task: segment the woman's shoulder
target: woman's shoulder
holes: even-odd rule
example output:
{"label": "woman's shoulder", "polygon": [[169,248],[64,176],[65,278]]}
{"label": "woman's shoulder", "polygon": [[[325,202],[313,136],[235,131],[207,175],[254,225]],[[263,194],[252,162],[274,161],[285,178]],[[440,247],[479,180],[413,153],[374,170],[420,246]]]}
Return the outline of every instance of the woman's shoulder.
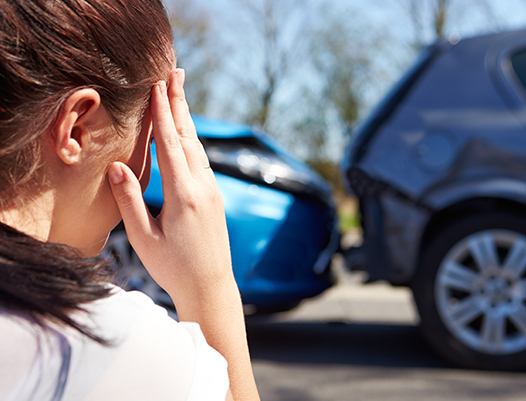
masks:
{"label": "woman's shoulder", "polygon": [[115,287],[109,297],[95,301],[84,306],[88,314],[81,314],[78,319],[93,328],[95,332],[109,342],[110,346],[104,346],[82,338],[78,338],[72,342],[74,348],[69,389],[66,393],[66,399],[72,399],[81,394],[90,394],[87,400],[107,400],[107,394],[115,394],[116,399],[122,399],[122,389],[134,389],[124,398],[133,400],[152,399],[168,399],[175,394],[182,395],[189,392],[193,379],[196,355],[195,342],[192,333],[169,316],[164,308],[154,304],[147,295],[134,291],[128,292]]}
{"label": "woman's shoulder", "polygon": [[[54,376],[49,380],[35,380],[36,394],[48,394],[50,390],[42,387],[45,381],[59,384],[59,380],[63,380],[63,401],[82,399],[102,401],[113,399],[141,400],[148,399],[162,400],[167,399],[224,399],[228,386],[227,361],[208,345],[197,323],[183,322],[179,323],[169,316],[164,308],[157,305],[145,294],[134,291],[128,292],[114,286],[111,296],[82,305],[86,312],[72,314],[75,320],[90,327],[99,335],[110,343],[106,347],[68,329],[48,331],[43,337],[40,329],[25,319],[9,313],[0,314],[0,395],[3,387],[13,393],[13,383],[2,383],[2,378],[11,377],[20,379],[34,371],[35,363],[44,356],[53,362],[45,372],[37,371],[40,375]],[[50,338],[54,341],[46,340],[47,348],[56,350],[42,355],[41,338]],[[11,371],[10,375],[4,376],[2,369]]]}
{"label": "woman's shoulder", "polygon": [[[130,381],[134,383],[133,400],[151,399],[173,399],[175,392],[181,399],[210,400],[219,399],[223,400],[229,385],[226,360],[216,351],[208,345],[197,323],[187,322],[178,322],[168,315],[166,309],[157,305],[146,295],[137,291],[125,291],[115,286],[110,297],[96,301],[87,307],[90,317],[99,328],[101,333],[113,345],[99,349],[105,352],[114,353],[114,359],[99,382],[98,388],[89,399],[98,400],[111,389],[119,392],[122,388],[130,385]],[[152,388],[156,390],[155,397],[152,398]],[[76,377],[85,377],[82,372]]]}
{"label": "woman's shoulder", "polygon": [[155,320],[162,322],[168,317],[168,313],[165,308],[155,304],[149,296],[139,291],[127,291],[112,284],[110,296],[82,305],[82,309],[88,313],[80,313],[76,316],[82,320],[87,320],[104,321],[111,324],[128,322],[125,326],[138,320],[144,318]]}
{"label": "woman's shoulder", "polygon": [[35,364],[36,358],[42,348],[38,336],[39,328],[30,322],[24,315],[10,312],[0,308],[0,399],[5,400],[14,399],[12,394],[18,394],[23,390],[24,384],[28,380],[22,380],[29,377],[31,371]]}

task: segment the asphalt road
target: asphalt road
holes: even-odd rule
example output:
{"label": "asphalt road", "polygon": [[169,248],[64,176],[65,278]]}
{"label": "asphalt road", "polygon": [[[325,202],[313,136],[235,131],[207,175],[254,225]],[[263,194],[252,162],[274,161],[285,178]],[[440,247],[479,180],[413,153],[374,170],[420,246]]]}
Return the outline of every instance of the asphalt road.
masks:
{"label": "asphalt road", "polygon": [[307,301],[293,311],[268,317],[247,317],[247,327],[255,374],[262,400],[269,401],[354,400],[381,401],[489,400],[526,401],[526,373],[473,371],[457,369],[444,362],[431,351],[420,337],[417,328],[418,319],[409,290],[402,288],[392,288],[386,284],[360,285],[360,275],[343,274],[340,269],[341,283],[316,299]]}

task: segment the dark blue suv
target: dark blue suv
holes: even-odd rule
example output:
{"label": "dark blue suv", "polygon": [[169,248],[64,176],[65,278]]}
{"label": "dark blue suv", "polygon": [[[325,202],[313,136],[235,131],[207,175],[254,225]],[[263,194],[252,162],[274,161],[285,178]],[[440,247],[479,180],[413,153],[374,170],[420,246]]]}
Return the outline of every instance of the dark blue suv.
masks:
{"label": "dark blue suv", "polygon": [[354,134],[343,163],[343,169],[348,189],[359,198],[365,245],[353,253],[363,252],[370,281],[385,279],[395,285],[411,285],[421,320],[421,329],[428,342],[444,357],[462,366],[489,369],[518,369],[526,367],[526,30],[465,39],[457,43],[442,41],[424,50],[413,67]]}

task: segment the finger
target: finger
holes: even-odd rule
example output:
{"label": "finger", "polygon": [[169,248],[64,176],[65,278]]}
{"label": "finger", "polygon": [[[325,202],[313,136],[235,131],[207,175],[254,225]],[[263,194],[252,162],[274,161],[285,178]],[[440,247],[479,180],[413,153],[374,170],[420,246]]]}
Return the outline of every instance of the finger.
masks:
{"label": "finger", "polygon": [[159,166],[163,185],[165,198],[169,199],[178,189],[178,184],[186,182],[191,176],[185,154],[175,127],[164,81],[163,80],[152,89],[152,97],[151,102],[153,133],[155,139]]}
{"label": "finger", "polygon": [[125,226],[126,231],[131,244],[137,250],[136,246],[144,246],[147,240],[155,230],[155,221],[149,212],[142,196],[142,192],[140,184],[132,170],[124,164],[119,162],[114,162],[109,166],[108,173],[108,177],[113,195],[118,207]]}
{"label": "finger", "polygon": [[198,138],[194,123],[193,122],[185,96],[184,87],[185,71],[182,69],[177,69],[171,72],[169,81],[168,94],[173,120],[190,168],[193,173],[203,171],[205,166],[209,166],[209,161],[202,145]]}

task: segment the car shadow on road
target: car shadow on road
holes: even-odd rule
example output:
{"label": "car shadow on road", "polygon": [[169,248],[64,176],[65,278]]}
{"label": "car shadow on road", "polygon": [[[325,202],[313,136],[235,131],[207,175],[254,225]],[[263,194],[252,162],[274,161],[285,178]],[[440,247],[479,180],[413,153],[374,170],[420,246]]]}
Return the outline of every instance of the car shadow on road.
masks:
{"label": "car shadow on road", "polygon": [[315,364],[339,364],[392,367],[435,368],[452,368],[448,364],[439,358],[424,342],[415,326],[384,324],[372,324],[337,322],[278,322],[258,317],[247,317],[247,330],[252,359],[257,360],[265,360],[286,363]]}

